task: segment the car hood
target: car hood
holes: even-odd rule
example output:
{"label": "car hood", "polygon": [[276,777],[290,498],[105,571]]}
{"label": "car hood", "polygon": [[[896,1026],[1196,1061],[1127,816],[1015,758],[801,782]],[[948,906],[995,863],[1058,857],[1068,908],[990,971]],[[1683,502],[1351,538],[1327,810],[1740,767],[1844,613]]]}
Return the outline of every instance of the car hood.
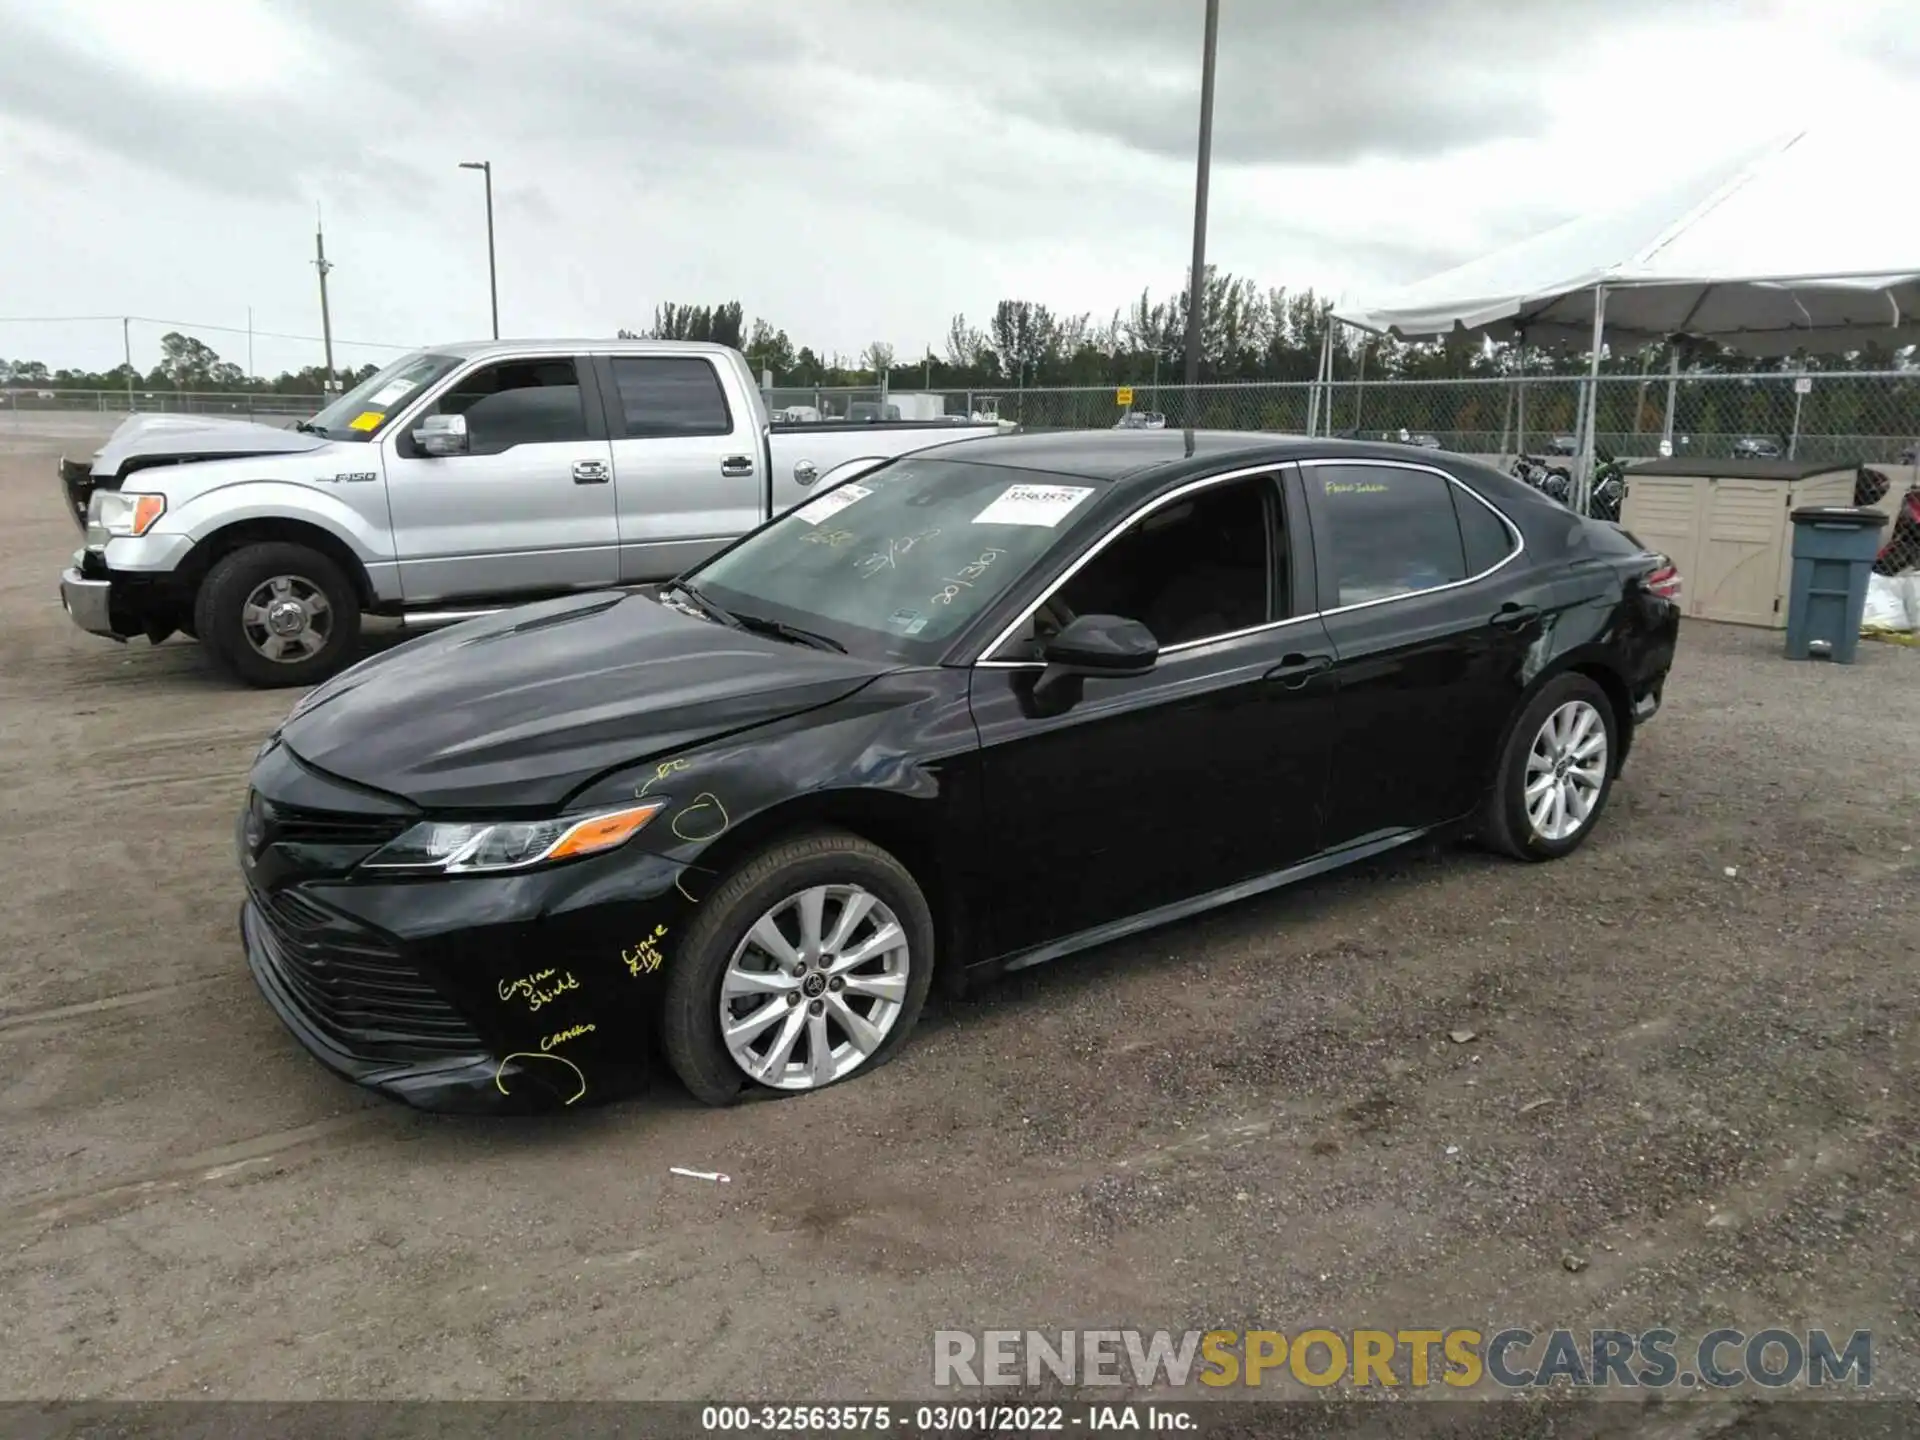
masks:
{"label": "car hood", "polygon": [[332,443],[324,437],[254,421],[185,415],[136,415],[121,424],[91,460],[94,474],[118,475],[129,459],[167,459],[176,461],[249,457],[272,454],[311,452]]}
{"label": "car hood", "polygon": [[841,699],[893,667],[747,633],[684,614],[643,596],[619,592],[574,596],[460,624],[377,656],[337,676],[301,701],[280,731],[285,745],[314,768],[431,809],[517,809],[556,806],[596,776]]}

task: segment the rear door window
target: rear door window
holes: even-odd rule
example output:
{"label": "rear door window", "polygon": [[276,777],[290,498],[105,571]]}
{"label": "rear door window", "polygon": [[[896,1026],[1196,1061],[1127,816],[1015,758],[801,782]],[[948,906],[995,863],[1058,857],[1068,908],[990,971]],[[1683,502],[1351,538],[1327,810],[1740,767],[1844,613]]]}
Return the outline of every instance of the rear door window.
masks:
{"label": "rear door window", "polygon": [[614,356],[610,361],[616,392],[619,433],[628,438],[705,437],[730,435],[734,427],[725,394],[713,363],[700,357],[646,357]]}
{"label": "rear door window", "polygon": [[1363,464],[1313,465],[1305,468],[1323,602],[1329,608],[1340,608],[1412,594],[1460,581],[1470,574],[1449,481],[1433,471]]}

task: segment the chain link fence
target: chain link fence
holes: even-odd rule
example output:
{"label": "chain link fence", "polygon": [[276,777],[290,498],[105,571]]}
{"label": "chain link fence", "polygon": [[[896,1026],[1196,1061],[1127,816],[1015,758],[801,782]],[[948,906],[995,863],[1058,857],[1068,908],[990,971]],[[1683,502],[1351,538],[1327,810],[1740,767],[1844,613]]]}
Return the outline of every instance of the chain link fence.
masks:
{"label": "chain link fence", "polygon": [[193,392],[134,390],[79,390],[13,387],[0,389],[0,413],[91,413],[105,415],[135,413],[177,413],[269,418],[304,418],[323,408],[329,398],[318,394],[292,394],[269,392]]}
{"label": "chain link fence", "polygon": [[[1253,382],[1132,387],[1130,406],[1120,406],[1115,386],[995,388],[774,387],[764,394],[776,422],[787,423],[995,418],[1031,429],[1088,429],[1148,425],[1307,434],[1310,424],[1318,433],[1412,442],[1484,457],[1561,456],[1571,453],[1587,379],[1556,376],[1403,381]],[[1625,460],[1656,456],[1669,432],[1674,455],[1911,464],[1920,435],[1920,370],[1767,375],[1603,376],[1598,383],[1596,444]],[[0,390],[0,410],[167,413],[278,417],[310,416],[327,402],[323,395],[246,392],[103,391],[16,387]]]}
{"label": "chain link fence", "polygon": [[[992,416],[1033,429],[1092,429],[1144,424],[1305,434],[1311,424],[1319,433],[1421,443],[1467,454],[1495,457],[1571,454],[1588,379],[1532,376],[1420,381],[1256,382],[1132,387],[1130,406],[1119,405],[1117,386],[920,390],[829,387],[776,387],[766,394],[776,419],[788,422]],[[1652,458],[1669,435],[1675,455],[1908,463],[1920,435],[1920,370],[1775,374],[1603,376],[1598,382],[1596,446],[1623,459]]]}

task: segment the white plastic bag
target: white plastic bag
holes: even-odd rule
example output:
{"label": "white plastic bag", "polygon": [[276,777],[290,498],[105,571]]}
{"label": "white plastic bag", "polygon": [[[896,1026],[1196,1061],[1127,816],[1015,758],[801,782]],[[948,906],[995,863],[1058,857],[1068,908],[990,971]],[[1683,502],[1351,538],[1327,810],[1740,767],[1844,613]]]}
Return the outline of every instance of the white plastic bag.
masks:
{"label": "white plastic bag", "polygon": [[1913,577],[1891,577],[1874,573],[1870,575],[1861,628],[1862,632],[1909,631],[1913,628],[1910,617],[1909,600]]}
{"label": "white plastic bag", "polygon": [[1893,578],[1893,582],[1900,589],[1904,602],[1907,622],[1905,628],[1911,632],[1920,632],[1920,573],[1910,571]]}

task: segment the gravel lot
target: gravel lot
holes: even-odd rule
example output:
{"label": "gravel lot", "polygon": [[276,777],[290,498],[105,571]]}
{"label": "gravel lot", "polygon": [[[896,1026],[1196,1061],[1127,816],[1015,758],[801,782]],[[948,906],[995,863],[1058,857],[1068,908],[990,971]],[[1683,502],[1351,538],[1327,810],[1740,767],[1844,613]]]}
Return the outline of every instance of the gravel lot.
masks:
{"label": "gravel lot", "polygon": [[[673,1093],[539,1122],[442,1121],[364,1097],[311,1062],[256,997],[238,950],[229,833],[253,748],[294,697],[231,689],[188,644],[114,646],[74,632],[56,601],[56,572],[77,542],[51,473],[60,437],[0,429],[0,766],[10,880],[0,895],[0,1289],[4,1392],[28,1397],[909,1397],[928,1393],[935,1328],[1469,1325],[1873,1329],[1876,1390],[1920,1393],[1920,1132],[1915,1087],[1920,653],[1867,644],[1854,668],[1788,664],[1771,634],[1689,623],[1669,691],[1589,847],[1559,866],[1525,867],[1457,848],[1408,855],[1016,978],[966,1003],[934,1003],[913,1046],[884,1074],[808,1099],[709,1112]],[[731,1173],[726,1186],[669,1176],[670,1164]]]}

